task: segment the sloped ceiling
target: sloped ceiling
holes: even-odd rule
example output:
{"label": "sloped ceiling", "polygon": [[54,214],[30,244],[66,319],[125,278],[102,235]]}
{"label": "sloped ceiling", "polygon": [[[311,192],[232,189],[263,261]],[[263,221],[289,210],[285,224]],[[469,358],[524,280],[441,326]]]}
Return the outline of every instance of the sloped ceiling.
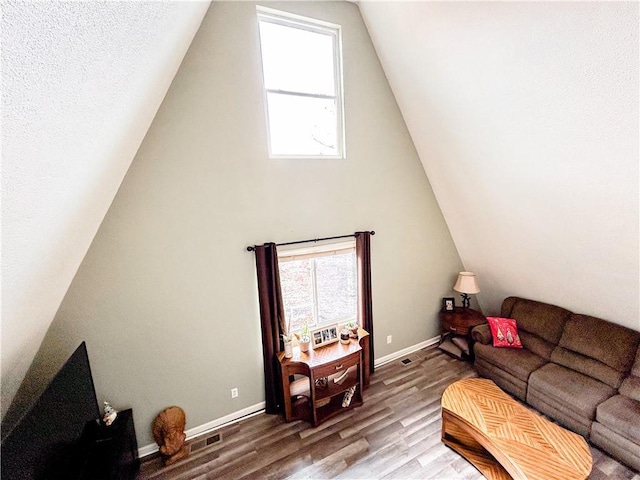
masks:
{"label": "sloped ceiling", "polygon": [[2,220],[2,410],[3,417],[39,346],[191,42],[209,6],[209,2],[35,2],[5,1],[2,7],[3,117]]}
{"label": "sloped ceiling", "polygon": [[574,2],[363,2],[358,4],[466,269],[476,271],[482,291],[478,297],[485,313],[499,313],[501,300],[507,295],[518,295],[561,305],[574,311],[602,317],[640,331],[639,294],[639,179],[638,170],[639,92],[638,3]]}

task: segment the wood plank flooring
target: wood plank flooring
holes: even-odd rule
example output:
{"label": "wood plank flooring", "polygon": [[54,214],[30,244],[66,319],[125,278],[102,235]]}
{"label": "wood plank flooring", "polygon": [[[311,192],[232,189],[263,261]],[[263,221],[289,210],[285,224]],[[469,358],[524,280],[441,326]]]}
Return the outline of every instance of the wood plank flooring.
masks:
{"label": "wood plank flooring", "polygon": [[[426,348],[407,356],[412,362],[404,366],[399,360],[377,368],[365,393],[365,402],[363,406],[347,411],[314,428],[306,422],[285,423],[280,416],[261,414],[217,430],[223,441],[193,451],[188,458],[169,467],[163,467],[158,457],[144,458],[138,480],[277,479],[484,479],[482,475],[468,462],[441,442],[440,399],[445,388],[458,379],[476,376],[471,364],[453,359],[436,348]],[[590,445],[594,463],[590,480],[613,479],[640,480],[640,475]]]}

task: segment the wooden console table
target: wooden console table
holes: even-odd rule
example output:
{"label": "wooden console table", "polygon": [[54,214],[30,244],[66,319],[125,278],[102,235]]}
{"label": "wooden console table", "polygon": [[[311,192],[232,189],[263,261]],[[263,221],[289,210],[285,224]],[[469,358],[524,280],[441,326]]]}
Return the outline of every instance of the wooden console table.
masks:
{"label": "wooden console table", "polygon": [[[277,355],[280,366],[285,408],[285,420],[290,421],[302,419],[309,421],[315,426],[341,411],[362,405],[363,401],[363,388],[365,388],[365,369],[368,373],[369,334],[364,329],[359,329],[358,338],[350,340],[348,344],[336,343],[301,353],[298,348],[294,348],[293,357],[288,359],[284,357],[284,351]],[[351,387],[356,387],[348,407],[342,407],[344,396]],[[317,385],[316,381],[327,377],[326,386]],[[339,383],[334,382],[346,371],[348,375]],[[293,380],[294,375],[300,375],[303,377]]]}

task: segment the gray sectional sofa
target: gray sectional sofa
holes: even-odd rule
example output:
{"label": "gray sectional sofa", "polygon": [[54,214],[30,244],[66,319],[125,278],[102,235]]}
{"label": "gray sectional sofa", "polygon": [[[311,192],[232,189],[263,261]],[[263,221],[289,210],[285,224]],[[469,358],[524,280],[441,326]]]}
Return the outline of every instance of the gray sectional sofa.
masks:
{"label": "gray sectional sofa", "polygon": [[475,368],[480,375],[491,379],[503,389],[570,429],[584,436],[596,445],[633,468],[640,471],[640,333],[598,318],[573,313],[560,307],[517,297],[508,297],[502,304],[501,316],[516,319],[523,349],[493,348],[490,327],[486,324],[475,327],[472,334],[474,340]]}

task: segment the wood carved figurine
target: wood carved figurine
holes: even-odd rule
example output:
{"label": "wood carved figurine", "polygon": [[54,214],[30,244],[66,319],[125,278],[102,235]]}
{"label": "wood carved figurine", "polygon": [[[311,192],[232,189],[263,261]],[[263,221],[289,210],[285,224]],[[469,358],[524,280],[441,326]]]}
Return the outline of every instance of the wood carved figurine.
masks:
{"label": "wood carved figurine", "polygon": [[168,466],[189,455],[189,447],[183,444],[186,438],[184,431],[186,420],[184,409],[176,406],[166,408],[154,420],[152,431],[155,442],[158,444],[160,452],[164,458],[164,464]]}

